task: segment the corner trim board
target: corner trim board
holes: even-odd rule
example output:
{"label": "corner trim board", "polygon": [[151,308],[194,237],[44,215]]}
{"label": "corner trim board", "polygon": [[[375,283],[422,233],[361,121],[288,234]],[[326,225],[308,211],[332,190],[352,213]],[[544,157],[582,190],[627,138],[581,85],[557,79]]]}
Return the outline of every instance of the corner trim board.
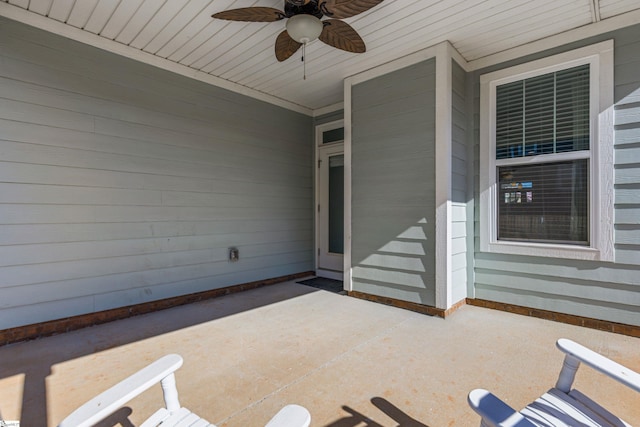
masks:
{"label": "corner trim board", "polygon": [[436,80],[435,103],[437,107],[435,113],[435,238],[435,305],[440,309],[447,310],[451,304],[452,288],[451,274],[452,260],[451,240],[452,232],[451,216],[452,184],[451,179],[452,165],[452,53],[453,49],[447,41],[436,46]]}

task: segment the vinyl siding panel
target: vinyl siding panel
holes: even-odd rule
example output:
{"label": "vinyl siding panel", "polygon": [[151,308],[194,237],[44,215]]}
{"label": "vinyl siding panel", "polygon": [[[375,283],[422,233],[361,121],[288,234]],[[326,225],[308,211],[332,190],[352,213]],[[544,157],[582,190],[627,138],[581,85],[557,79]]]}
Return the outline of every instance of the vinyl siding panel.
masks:
{"label": "vinyl siding panel", "polygon": [[[313,269],[312,118],[145,65],[4,19],[0,20],[0,250],[0,329],[92,312],[300,272]],[[227,263],[228,246],[240,248],[240,262]]]}
{"label": "vinyl siding panel", "polygon": [[[478,72],[474,75],[475,95],[474,133],[477,154],[479,121],[478,111],[479,99],[479,75],[491,71],[608,39],[614,39],[615,117],[615,186],[609,191],[615,191],[615,263],[608,263],[479,253],[479,225],[477,208],[475,214],[476,237],[475,276],[474,290],[476,298],[484,299],[635,325],[640,325],[640,223],[640,156],[637,151],[640,144],[640,63],[640,26],[636,25],[607,34]],[[475,194],[478,198],[477,182],[479,167],[476,156],[475,173]]]}
{"label": "vinyl siding panel", "polygon": [[435,167],[435,60],[428,60],[352,86],[352,282],[354,290],[433,306],[435,302]]}
{"label": "vinyl siding panel", "polygon": [[[640,39],[637,35],[640,30],[640,24],[628,30],[619,31],[620,37],[616,39],[616,85],[615,98],[616,102],[615,119],[615,207],[615,236],[616,262],[635,265],[637,272],[640,268],[640,238],[640,51]],[[640,317],[640,297],[635,297],[636,318]],[[637,280],[635,289],[640,293],[640,280]],[[640,318],[635,323],[640,325]],[[628,34],[634,29],[635,33]]]}

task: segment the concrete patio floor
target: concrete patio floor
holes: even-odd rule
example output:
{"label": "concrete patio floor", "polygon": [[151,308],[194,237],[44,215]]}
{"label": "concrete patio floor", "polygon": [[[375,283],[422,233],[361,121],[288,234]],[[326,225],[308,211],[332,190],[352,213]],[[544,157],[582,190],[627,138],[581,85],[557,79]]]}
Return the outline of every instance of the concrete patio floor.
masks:
{"label": "concrete patio floor", "polygon": [[[261,426],[286,403],[298,403],[310,409],[313,426],[349,427],[362,426],[478,426],[479,420],[467,405],[466,394],[475,387],[488,388],[518,409],[554,385],[563,357],[554,344],[560,336],[572,339],[640,372],[640,339],[465,305],[446,320],[335,294],[288,282],[51,337],[0,347],[0,414],[6,420],[20,419],[23,427],[54,426],[84,401],[166,353],[178,353],[184,357],[184,365],[176,374],[181,403],[219,426]],[[640,395],[584,367],[578,373],[576,386],[634,425],[640,423]],[[134,400],[105,425],[135,426],[162,403],[160,386]]]}

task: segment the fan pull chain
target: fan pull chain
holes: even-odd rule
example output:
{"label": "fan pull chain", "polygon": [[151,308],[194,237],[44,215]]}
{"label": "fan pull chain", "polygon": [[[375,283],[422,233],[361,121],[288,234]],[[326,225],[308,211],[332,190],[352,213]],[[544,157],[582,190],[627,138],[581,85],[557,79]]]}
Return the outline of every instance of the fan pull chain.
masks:
{"label": "fan pull chain", "polygon": [[303,71],[303,80],[306,80],[306,43],[303,43],[302,49],[302,53]]}

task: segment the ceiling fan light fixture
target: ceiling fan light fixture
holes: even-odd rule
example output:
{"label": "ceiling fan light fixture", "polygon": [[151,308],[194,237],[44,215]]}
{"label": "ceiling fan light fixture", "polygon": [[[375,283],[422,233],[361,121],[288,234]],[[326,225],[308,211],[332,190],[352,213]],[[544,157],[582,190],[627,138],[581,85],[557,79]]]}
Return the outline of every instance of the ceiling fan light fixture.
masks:
{"label": "ceiling fan light fixture", "polygon": [[320,19],[314,16],[307,14],[299,14],[291,17],[287,20],[286,27],[289,36],[298,43],[306,44],[318,38],[323,30],[323,25]]}

